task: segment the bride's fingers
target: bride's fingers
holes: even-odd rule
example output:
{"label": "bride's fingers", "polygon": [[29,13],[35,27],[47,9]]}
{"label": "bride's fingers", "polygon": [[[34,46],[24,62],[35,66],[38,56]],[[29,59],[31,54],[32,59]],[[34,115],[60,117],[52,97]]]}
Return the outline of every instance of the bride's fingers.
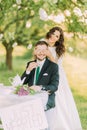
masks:
{"label": "bride's fingers", "polygon": [[51,52],[49,50],[45,50],[44,52],[48,58],[49,56],[50,58]]}

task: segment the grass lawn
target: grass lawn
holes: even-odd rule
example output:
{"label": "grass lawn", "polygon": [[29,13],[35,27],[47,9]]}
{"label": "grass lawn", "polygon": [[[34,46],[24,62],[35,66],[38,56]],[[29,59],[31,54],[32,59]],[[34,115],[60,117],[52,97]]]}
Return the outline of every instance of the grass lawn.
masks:
{"label": "grass lawn", "polygon": [[[87,60],[85,59],[78,58],[71,56],[67,54],[66,53],[64,60],[64,62],[63,63],[66,74],[71,88],[73,94],[77,107],[80,117],[83,129],[83,130],[87,130],[87,84],[86,80],[87,76],[87,70],[86,68],[87,64]],[[6,85],[11,85],[9,81],[9,77],[13,77],[17,74],[21,75],[23,72],[25,68],[26,64],[28,60],[29,59],[24,59],[16,57],[14,57],[13,60],[13,71],[8,71],[3,65],[2,69],[0,66],[0,82],[3,82],[5,86]],[[4,59],[4,57],[2,54],[0,57],[0,63],[3,63]]]}

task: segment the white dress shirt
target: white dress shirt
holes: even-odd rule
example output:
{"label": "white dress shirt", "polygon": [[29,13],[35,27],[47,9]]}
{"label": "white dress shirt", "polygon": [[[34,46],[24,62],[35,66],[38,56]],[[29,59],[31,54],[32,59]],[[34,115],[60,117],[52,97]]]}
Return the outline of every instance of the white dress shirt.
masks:
{"label": "white dress shirt", "polygon": [[[40,67],[40,72],[41,70],[43,65],[46,59],[45,59],[42,61],[41,61],[37,59],[37,61],[36,61],[39,67]],[[35,69],[34,82],[33,84],[35,85],[36,73],[36,69]]]}
{"label": "white dress shirt", "polygon": [[[40,65],[40,72],[41,70],[43,65],[46,59],[45,59],[41,61],[37,59],[37,61],[36,61],[38,65],[39,67]],[[29,74],[31,72],[27,70],[26,69],[26,74]],[[36,75],[34,75],[34,86],[35,84],[35,77]],[[36,68],[35,70],[35,74],[36,74]]]}

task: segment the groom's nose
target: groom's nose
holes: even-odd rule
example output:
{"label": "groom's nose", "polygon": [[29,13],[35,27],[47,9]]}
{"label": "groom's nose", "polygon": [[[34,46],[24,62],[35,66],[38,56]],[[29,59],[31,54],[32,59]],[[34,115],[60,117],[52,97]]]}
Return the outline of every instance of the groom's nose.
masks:
{"label": "groom's nose", "polygon": [[46,53],[42,50],[41,52],[40,50],[40,54],[44,54]]}
{"label": "groom's nose", "polygon": [[45,52],[43,50],[39,50],[39,53],[43,54]]}

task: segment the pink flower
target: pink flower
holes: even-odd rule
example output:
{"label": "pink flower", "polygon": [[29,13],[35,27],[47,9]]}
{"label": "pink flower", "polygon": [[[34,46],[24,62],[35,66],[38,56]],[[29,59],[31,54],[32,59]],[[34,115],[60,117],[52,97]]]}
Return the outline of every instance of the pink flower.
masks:
{"label": "pink flower", "polygon": [[19,95],[20,96],[24,96],[30,94],[30,95],[34,95],[35,93],[36,92],[32,89],[28,87],[30,86],[24,85],[20,86],[17,86],[14,92],[14,93]]}
{"label": "pink flower", "polygon": [[19,91],[18,90],[18,95],[21,96],[28,95],[30,93],[22,87],[21,87]]}

